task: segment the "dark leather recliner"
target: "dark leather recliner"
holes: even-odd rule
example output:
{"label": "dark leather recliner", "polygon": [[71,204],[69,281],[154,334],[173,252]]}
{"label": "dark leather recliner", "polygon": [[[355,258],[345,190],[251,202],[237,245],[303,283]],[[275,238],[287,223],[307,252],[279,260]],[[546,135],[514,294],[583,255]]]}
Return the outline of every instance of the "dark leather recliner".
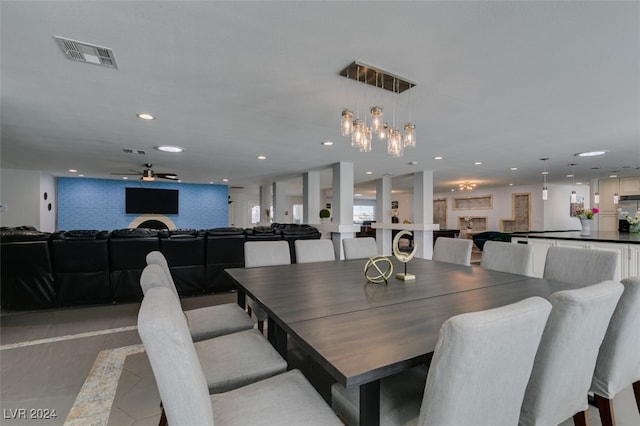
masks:
{"label": "dark leather recliner", "polygon": [[244,229],[231,227],[229,228],[215,228],[206,231],[206,262],[205,285],[205,291],[210,292],[220,292],[236,289],[234,282],[224,273],[224,269],[229,268],[233,268],[244,267],[244,245],[246,238]]}
{"label": "dark leather recliner", "polygon": [[56,307],[57,303],[51,262],[50,258],[49,241],[50,234],[28,229],[4,228],[0,233],[1,248],[0,281],[1,304],[3,308],[13,310],[39,309]]}
{"label": "dark leather recliner", "polygon": [[255,226],[257,227],[245,229],[245,232],[247,241],[264,241],[283,240],[282,231],[276,227],[266,226]]}
{"label": "dark leather recliner", "polygon": [[318,229],[309,225],[289,224],[282,228],[282,235],[284,239],[288,242],[290,249],[291,263],[296,263],[295,240],[304,239],[321,239],[321,234]]}
{"label": "dark leather recliner", "polygon": [[110,290],[108,232],[95,230],[72,230],[72,231],[53,233],[51,240],[51,251],[54,275],[54,280],[59,306],[72,306],[107,303],[111,300]]}
{"label": "dark leather recliner", "polygon": [[191,229],[180,229],[176,230],[160,231],[160,250],[166,259],[176,288],[180,296],[189,296],[203,293],[205,289],[205,238],[203,234]]}
{"label": "dark leather recliner", "polygon": [[109,240],[110,266],[110,277],[111,295],[114,301],[142,301],[143,295],[139,282],[142,271],[146,266],[146,256],[150,251],[159,250],[159,241],[158,230],[143,228],[136,228],[132,229],[122,229],[113,231]]}

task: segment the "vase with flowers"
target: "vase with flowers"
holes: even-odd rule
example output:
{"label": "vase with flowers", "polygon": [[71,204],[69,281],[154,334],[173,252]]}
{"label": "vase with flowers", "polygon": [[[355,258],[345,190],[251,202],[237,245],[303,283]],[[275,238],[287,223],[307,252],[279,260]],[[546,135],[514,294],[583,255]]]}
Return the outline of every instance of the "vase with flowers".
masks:
{"label": "vase with flowers", "polygon": [[634,216],[630,216],[628,212],[622,211],[619,207],[618,212],[629,224],[629,233],[640,233],[640,210],[635,212]]}
{"label": "vase with flowers", "polygon": [[581,231],[580,236],[587,236],[591,235],[590,229],[591,221],[595,215],[599,212],[599,208],[592,208],[588,209],[583,209],[575,211],[575,216],[580,219],[581,225]]}

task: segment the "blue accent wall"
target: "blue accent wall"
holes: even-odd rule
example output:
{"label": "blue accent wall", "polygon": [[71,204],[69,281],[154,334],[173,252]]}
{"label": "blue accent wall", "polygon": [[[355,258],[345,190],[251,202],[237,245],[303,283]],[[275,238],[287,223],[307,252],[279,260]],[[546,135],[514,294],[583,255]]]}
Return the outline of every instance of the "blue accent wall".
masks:
{"label": "blue accent wall", "polygon": [[177,228],[207,229],[228,226],[228,187],[224,185],[175,183],[171,182],[150,182],[58,177],[57,182],[57,230],[87,229],[110,230],[126,228],[139,214],[125,214],[125,187],[138,187],[162,189],[179,189],[179,215],[165,215],[174,222]]}

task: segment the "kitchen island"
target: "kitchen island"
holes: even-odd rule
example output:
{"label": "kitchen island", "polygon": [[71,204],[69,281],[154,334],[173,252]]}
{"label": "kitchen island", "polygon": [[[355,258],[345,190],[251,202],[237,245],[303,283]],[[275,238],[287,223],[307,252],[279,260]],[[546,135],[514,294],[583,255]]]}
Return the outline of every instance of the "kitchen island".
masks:
{"label": "kitchen island", "polygon": [[548,248],[553,246],[616,251],[619,255],[619,275],[617,279],[625,278],[631,276],[640,276],[640,234],[605,231],[600,232],[594,231],[588,236],[581,236],[579,231],[568,231],[564,232],[544,232],[516,233],[512,235],[512,243],[528,244],[533,246],[533,276],[542,277]]}

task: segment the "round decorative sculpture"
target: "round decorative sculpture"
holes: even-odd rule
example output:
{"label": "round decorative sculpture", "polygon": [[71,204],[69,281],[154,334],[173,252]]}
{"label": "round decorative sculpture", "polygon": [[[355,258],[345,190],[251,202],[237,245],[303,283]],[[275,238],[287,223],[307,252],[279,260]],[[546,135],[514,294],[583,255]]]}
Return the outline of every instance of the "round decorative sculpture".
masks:
{"label": "round decorative sculpture", "polygon": [[364,273],[367,281],[374,283],[386,283],[391,276],[393,272],[393,264],[387,257],[383,256],[377,256],[369,258],[364,268]]}
{"label": "round decorative sculpture", "polygon": [[407,235],[412,236],[411,232],[407,230],[404,230],[396,234],[393,241],[393,252],[395,257],[401,262],[405,264],[405,272],[396,274],[396,278],[407,281],[408,280],[415,280],[415,275],[406,273],[406,265],[409,261],[413,259],[416,253],[417,249],[417,244],[414,243],[411,253],[407,253],[400,251],[399,244],[399,240],[403,235]]}

